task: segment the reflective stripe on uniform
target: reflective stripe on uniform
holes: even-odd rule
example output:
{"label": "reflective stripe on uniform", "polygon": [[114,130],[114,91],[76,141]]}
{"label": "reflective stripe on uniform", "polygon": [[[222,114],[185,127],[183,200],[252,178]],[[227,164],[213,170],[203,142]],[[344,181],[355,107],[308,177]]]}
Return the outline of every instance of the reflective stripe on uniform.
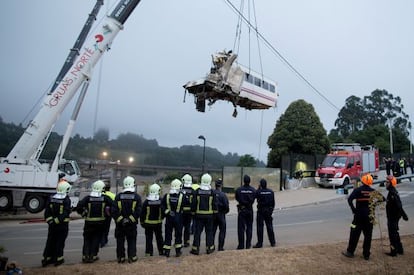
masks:
{"label": "reflective stripe on uniform", "polygon": [[200,201],[198,196],[197,199],[197,205],[196,214],[202,214],[204,215],[209,214],[213,214],[212,204],[213,200],[213,196],[209,196],[209,201],[208,210],[200,210]]}

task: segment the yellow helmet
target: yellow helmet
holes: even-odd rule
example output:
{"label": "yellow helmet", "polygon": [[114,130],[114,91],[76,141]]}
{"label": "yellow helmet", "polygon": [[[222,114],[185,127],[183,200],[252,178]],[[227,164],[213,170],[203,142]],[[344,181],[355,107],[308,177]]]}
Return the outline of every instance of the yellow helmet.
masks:
{"label": "yellow helmet", "polygon": [[90,195],[94,197],[100,197],[102,193],[103,189],[104,191],[105,183],[101,180],[96,180],[92,185],[92,191]]}
{"label": "yellow helmet", "polygon": [[180,180],[176,179],[175,179],[171,182],[170,193],[179,193],[179,192],[181,188],[181,184],[182,184]]}
{"label": "yellow helmet", "polygon": [[202,190],[210,190],[211,188],[212,177],[207,173],[205,174],[203,174],[201,178],[201,182],[200,187]]}
{"label": "yellow helmet", "polygon": [[149,188],[149,191],[148,200],[158,200],[159,198],[160,191],[161,187],[156,183],[152,184]]}
{"label": "yellow helmet", "polygon": [[191,175],[187,174],[186,174],[181,178],[183,179],[181,179],[184,185],[184,187],[191,187],[192,185],[192,179]]}
{"label": "yellow helmet", "polygon": [[123,183],[123,189],[124,193],[125,191],[134,192],[135,190],[135,179],[133,177],[129,176],[128,176],[124,178]]}
{"label": "yellow helmet", "polygon": [[68,182],[64,181],[62,182],[60,182],[57,187],[57,193],[60,194],[68,194],[70,191],[72,187]]}

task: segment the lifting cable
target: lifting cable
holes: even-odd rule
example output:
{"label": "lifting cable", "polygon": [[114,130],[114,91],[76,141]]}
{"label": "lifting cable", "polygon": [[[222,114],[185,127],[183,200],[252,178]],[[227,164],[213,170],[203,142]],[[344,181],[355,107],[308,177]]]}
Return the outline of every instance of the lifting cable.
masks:
{"label": "lifting cable", "polygon": [[320,91],[309,81],[282,55],[252,24],[249,19],[244,16],[241,11],[234,6],[230,0],[223,0],[239,17],[240,19],[246,23],[249,28],[254,30],[259,38],[263,41],[266,46],[291,70],[303,81],[314,91],[326,101],[332,107],[336,110],[339,111],[340,109],[332,102]]}
{"label": "lifting cable", "polygon": [[[253,28],[256,35],[256,37],[260,67],[260,72],[262,79],[264,79],[263,66],[260,47],[260,39],[258,33],[257,20],[254,0],[247,0],[247,8],[248,22],[251,22],[251,11],[252,9],[254,24],[255,24]],[[242,12],[238,12],[238,19],[236,29],[236,34],[233,47],[233,51],[238,55],[239,54],[241,37],[243,18]],[[251,45],[251,31],[252,27],[248,25],[248,65],[249,75],[251,72],[251,54],[252,50]],[[264,112],[262,109],[261,116],[259,138],[258,159],[260,159],[261,153],[262,138],[263,126],[263,116]],[[244,11],[245,1],[241,0],[240,5],[239,11]]]}

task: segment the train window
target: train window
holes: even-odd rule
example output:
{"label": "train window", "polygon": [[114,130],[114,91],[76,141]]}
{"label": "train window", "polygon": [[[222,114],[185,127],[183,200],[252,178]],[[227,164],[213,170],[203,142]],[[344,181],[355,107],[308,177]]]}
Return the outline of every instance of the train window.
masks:
{"label": "train window", "polygon": [[266,81],[262,81],[262,87],[267,90],[269,89],[269,85]]}
{"label": "train window", "polygon": [[257,86],[261,87],[261,79],[260,79],[256,77],[254,77],[254,84]]}
{"label": "train window", "polygon": [[246,73],[245,74],[245,81],[250,82],[248,83],[253,83],[253,78],[250,74]]}
{"label": "train window", "polygon": [[269,89],[271,92],[275,92],[275,86],[271,84],[269,84]]}

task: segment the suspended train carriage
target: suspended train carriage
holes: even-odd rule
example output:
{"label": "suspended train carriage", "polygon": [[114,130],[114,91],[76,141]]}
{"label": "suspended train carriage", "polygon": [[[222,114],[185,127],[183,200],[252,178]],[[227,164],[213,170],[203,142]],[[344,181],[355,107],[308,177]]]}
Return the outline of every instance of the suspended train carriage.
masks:
{"label": "suspended train carriage", "polygon": [[224,51],[212,54],[212,61],[213,65],[210,70],[210,73],[204,78],[197,80],[188,82],[184,85],[185,91],[194,95],[194,99],[197,111],[205,112],[206,100],[209,107],[218,100],[231,101],[234,107],[233,117],[237,116],[237,106],[250,110],[257,109],[266,109],[276,106],[278,94],[277,91],[277,83],[261,76],[257,73],[236,63],[237,55],[229,51]]}

